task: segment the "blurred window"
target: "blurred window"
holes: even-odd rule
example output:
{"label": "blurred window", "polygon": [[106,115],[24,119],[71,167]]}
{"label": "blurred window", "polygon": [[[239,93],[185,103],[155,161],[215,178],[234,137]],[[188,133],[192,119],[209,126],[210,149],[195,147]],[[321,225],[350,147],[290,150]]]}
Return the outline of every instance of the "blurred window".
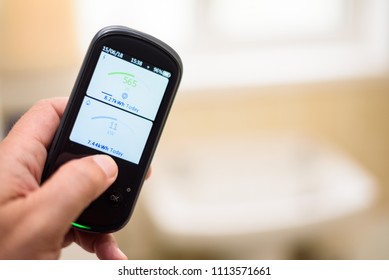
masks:
{"label": "blurred window", "polygon": [[151,34],[165,41],[178,51],[184,62],[185,73],[182,86],[189,89],[198,88],[241,86],[287,83],[362,77],[387,73],[389,66],[389,1],[385,0],[204,0],[149,0],[137,1],[133,0],[121,1],[82,0],[75,1],[81,50],[85,51],[94,33],[103,26],[113,24],[122,24]]}
{"label": "blurred window", "polygon": [[353,13],[353,1],[345,0],[275,0],[209,0],[208,23],[216,37],[220,36],[231,41],[245,42],[286,40],[307,39],[329,37],[333,37],[349,28]]}

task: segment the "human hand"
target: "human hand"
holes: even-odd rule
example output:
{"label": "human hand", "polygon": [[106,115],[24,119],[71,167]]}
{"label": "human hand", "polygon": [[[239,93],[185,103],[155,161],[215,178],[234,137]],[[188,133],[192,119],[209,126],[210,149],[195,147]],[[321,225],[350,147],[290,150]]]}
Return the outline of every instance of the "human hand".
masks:
{"label": "human hand", "polygon": [[0,259],[54,259],[59,258],[61,249],[74,241],[86,250],[95,253],[101,259],[126,259],[125,255],[120,251],[112,234],[95,234],[82,232],[72,229],[70,225],[90,203],[108,188],[116,178],[118,171],[117,167],[113,159],[105,155],[96,155],[70,161],[62,166],[40,187],[41,176],[49,147],[67,102],[67,98],[52,99],[40,101],[21,117],[4,140],[0,144]]}

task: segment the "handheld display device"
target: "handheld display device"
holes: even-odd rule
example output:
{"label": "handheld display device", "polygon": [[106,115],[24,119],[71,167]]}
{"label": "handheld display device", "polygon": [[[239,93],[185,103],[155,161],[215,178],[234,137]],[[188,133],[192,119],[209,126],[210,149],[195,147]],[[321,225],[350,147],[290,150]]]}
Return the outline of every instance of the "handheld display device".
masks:
{"label": "handheld display device", "polygon": [[182,75],[182,63],[176,52],[164,43],[146,34],[121,26],[111,26],[103,29],[96,34],[88,50],[59,127],[50,149],[42,177],[44,181],[62,164],[72,159],[102,152],[113,157],[119,168],[118,177],[108,190],[91,203],[72,226],[86,231],[99,232],[113,232],[123,227],[129,220],[156,147]]}

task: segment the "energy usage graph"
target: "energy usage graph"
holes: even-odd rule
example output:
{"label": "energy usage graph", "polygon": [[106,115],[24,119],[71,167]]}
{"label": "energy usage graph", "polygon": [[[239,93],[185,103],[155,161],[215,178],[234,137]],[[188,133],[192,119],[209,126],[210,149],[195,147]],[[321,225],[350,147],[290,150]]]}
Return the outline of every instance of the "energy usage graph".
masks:
{"label": "energy usage graph", "polygon": [[79,113],[70,136],[70,140],[100,151],[129,161],[138,164],[145,144],[152,126],[152,121],[144,119],[107,105],[91,98],[85,97]]}
{"label": "energy usage graph", "polygon": [[103,52],[101,52],[96,68],[87,91],[87,95],[119,108],[138,115],[151,120],[154,120],[157,111],[168,83],[168,78],[161,75],[157,74],[150,70],[143,68],[128,61]]}

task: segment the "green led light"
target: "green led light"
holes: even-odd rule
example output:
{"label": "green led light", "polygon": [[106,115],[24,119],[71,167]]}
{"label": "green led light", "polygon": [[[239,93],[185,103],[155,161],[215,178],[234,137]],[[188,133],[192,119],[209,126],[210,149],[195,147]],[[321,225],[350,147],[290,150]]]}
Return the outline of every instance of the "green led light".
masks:
{"label": "green led light", "polygon": [[82,229],[91,229],[91,227],[82,225],[74,222],[71,224],[75,227]]}

